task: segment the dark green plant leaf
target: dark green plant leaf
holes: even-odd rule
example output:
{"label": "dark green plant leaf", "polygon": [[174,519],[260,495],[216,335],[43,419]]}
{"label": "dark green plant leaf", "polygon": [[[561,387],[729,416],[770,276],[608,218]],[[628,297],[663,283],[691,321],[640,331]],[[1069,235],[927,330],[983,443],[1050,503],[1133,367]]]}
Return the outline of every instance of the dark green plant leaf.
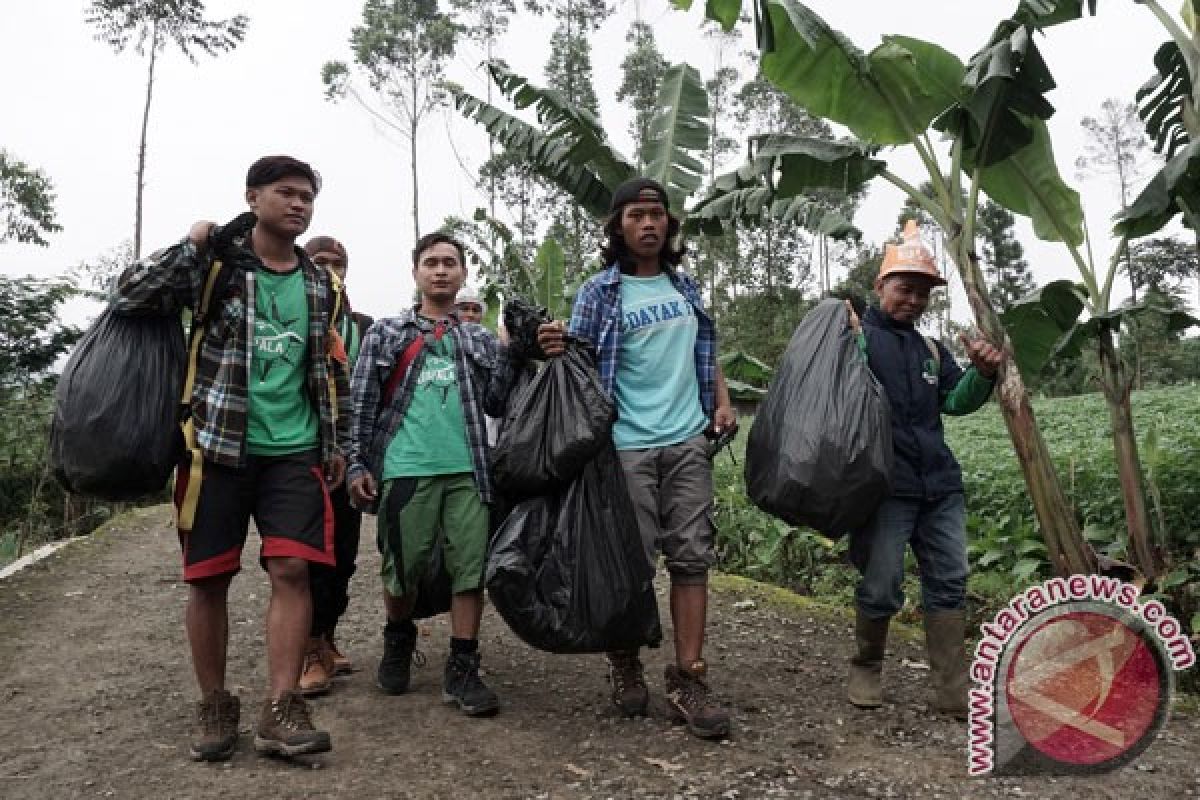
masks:
{"label": "dark green plant leaf", "polygon": [[555,239],[547,237],[537,251],[534,262],[536,286],[534,301],[548,308],[555,319],[564,319],[569,315],[570,309],[566,308],[564,276],[565,266],[565,258],[563,248]]}
{"label": "dark green plant leaf", "polygon": [[[1084,0],[1022,0],[1013,19],[1021,23],[1040,28],[1044,28],[1081,18],[1083,14]],[[1086,0],[1088,14],[1095,16],[1097,0]]]}
{"label": "dark green plant leaf", "polygon": [[844,215],[802,195],[784,198],[779,197],[767,187],[755,187],[716,192],[703,200],[690,212],[684,226],[686,232],[718,236],[733,229],[739,224],[753,225],[767,218],[796,225],[812,233],[828,236],[835,239],[858,238],[861,234],[858,228]]}
{"label": "dark green plant leaf", "polygon": [[451,89],[456,109],[466,117],[479,122],[496,140],[500,146],[532,165],[538,174],[568,194],[591,214],[600,218],[609,211],[612,191],[617,184],[610,185],[587,164],[587,160],[574,145],[569,136],[548,135],[520,119],[457,88]]}
{"label": "dark green plant leaf", "polygon": [[876,144],[902,144],[911,142],[928,128],[930,121],[960,100],[963,66],[957,57],[935,44],[903,37],[889,37],[869,54],[862,53],[847,37],[832,28],[808,7],[794,0],[759,0],[759,43],[762,74],[813,115],[846,125],[859,139]]}
{"label": "dark green plant leaf", "polygon": [[574,106],[557,91],[535,86],[499,61],[489,63],[489,71],[494,82],[518,109],[533,108],[541,124],[547,128],[547,137],[566,140],[570,146],[570,158],[575,164],[587,164],[606,186],[612,189],[637,173],[636,167],[610,144],[598,119],[589,110]]}
{"label": "dark green plant leaf", "polygon": [[1010,157],[1031,143],[1035,135],[1026,119],[1046,120],[1054,113],[1053,107],[1043,95],[1055,87],[1055,83],[1034,41],[1034,29],[1006,20],[999,25],[988,44],[969,61],[962,81],[968,97],[959,105],[933,122],[936,128],[962,137],[965,157],[969,167],[974,165],[989,166]]}
{"label": "dark green plant leaf", "polygon": [[644,150],[647,163],[646,175],[666,186],[673,209],[683,209],[687,200],[702,184],[706,166],[698,159],[706,150],[709,143],[709,129],[707,120],[709,113],[708,97],[699,72],[688,64],[674,64],[667,69],[659,86],[656,103],[657,109],[648,126]]}
{"label": "dark green plant leaf", "polygon": [[782,196],[796,195],[817,188],[835,189],[848,193],[856,192],[886,168],[886,162],[873,157],[873,150],[862,143],[850,141],[834,141],[812,137],[784,135],[770,135],[757,140],[759,144],[754,155],[754,171],[761,176],[768,165],[777,172],[776,191]]}
{"label": "dark green plant leaf", "polygon": [[[707,0],[705,7],[706,18],[720,24],[723,30],[727,32],[733,29],[741,13],[742,0]],[[690,10],[694,0],[671,0],[672,5],[681,10]]]}
{"label": "dark green plant leaf", "polygon": [[814,189],[836,189],[848,192],[856,191],[887,167],[885,162],[871,157],[870,150],[857,142],[837,142],[811,137],[774,135],[751,140],[757,147],[753,157],[738,169],[717,178],[712,192],[691,210],[687,223],[689,229],[717,235],[736,221],[751,223],[766,216],[799,225],[812,232],[839,238],[858,235],[858,230],[844,215],[809,198],[804,193]]}
{"label": "dark green plant leaf", "polygon": [[1139,115],[1145,125],[1147,133],[1153,141],[1155,152],[1164,153],[1169,160],[1191,140],[1184,119],[1191,105],[1192,83],[1186,61],[1177,43],[1172,40],[1164,43],[1153,57],[1157,74],[1140,87],[1136,94]]}
{"label": "dark green plant leaf", "polygon": [[1079,356],[1087,346],[1105,331],[1118,332],[1127,319],[1133,319],[1146,314],[1154,314],[1162,316],[1166,321],[1165,333],[1170,334],[1177,333],[1194,326],[1200,326],[1200,319],[1179,308],[1162,304],[1150,299],[1134,305],[1129,305],[1101,314],[1097,314],[1077,323],[1067,331],[1056,345],[1053,357],[1073,358]]}
{"label": "dark green plant leaf", "polygon": [[1071,281],[1062,280],[1049,283],[1018,301],[1000,317],[1013,346],[1014,359],[1023,378],[1028,382],[1039,373],[1054,354],[1062,338],[1076,323],[1084,307],[1083,291]]}
{"label": "dark green plant leaf", "polygon": [[1050,136],[1045,121],[1025,118],[1024,123],[1032,132],[1033,140],[1021,150],[1002,161],[982,169],[980,175],[980,185],[991,199],[1011,211],[1031,218],[1035,235],[1046,241],[1063,241],[1076,246],[1084,243],[1083,212],[1079,194],[1064,182],[1055,163]]}
{"label": "dark green plant leaf", "polygon": [[1162,228],[1178,214],[1186,210],[1193,212],[1200,211],[1200,140],[1191,143],[1169,160],[1149,182],[1126,212],[1118,216],[1114,229],[1117,234],[1131,239],[1153,234]]}

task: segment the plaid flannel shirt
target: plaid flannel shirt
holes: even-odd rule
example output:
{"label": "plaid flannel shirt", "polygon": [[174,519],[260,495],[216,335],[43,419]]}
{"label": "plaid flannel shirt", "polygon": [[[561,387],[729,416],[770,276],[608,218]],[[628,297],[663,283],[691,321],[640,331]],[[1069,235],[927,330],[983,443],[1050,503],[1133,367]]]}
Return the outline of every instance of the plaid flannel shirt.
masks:
{"label": "plaid flannel shirt", "polygon": [[[619,348],[619,334],[621,311],[619,286],[621,273],[615,264],[585,282],[577,294],[568,330],[569,335],[587,341],[597,350],[598,370],[602,384],[611,398],[614,394]],[[715,410],[717,340],[715,325],[704,309],[700,292],[694,281],[685,273],[664,267],[663,271],[674,286],[694,308],[698,326],[694,357],[702,410],[710,418]]]}
{"label": "plaid flannel shirt", "polygon": [[[417,314],[415,308],[404,311],[400,316],[377,320],[364,337],[352,377],[353,415],[349,453],[348,481],[369,472],[380,483],[386,449],[403,423],[425,358],[424,347],[413,359],[389,403],[383,406],[383,394],[393,370],[412,341],[435,329],[433,323]],[[463,323],[451,325],[445,334],[453,338],[455,365],[476,486],[484,503],[492,503],[493,495],[489,467],[485,416],[501,416],[514,373],[508,349],[479,324]],[[363,510],[375,513],[378,501]]]}
{"label": "plaid flannel shirt", "polygon": [[[245,464],[247,424],[249,411],[248,382],[254,326],[255,270],[262,263],[240,239],[224,268],[233,270],[223,295],[211,297],[206,327],[202,334],[190,407],[198,445],[207,461],[240,469]],[[348,445],[350,408],[348,370],[339,337],[331,336],[331,316],[335,302],[334,289],[328,272],[315,266],[302,249],[296,248],[303,272],[308,311],[306,386],[310,400],[318,410],[321,457],[324,465]],[[211,254],[199,255],[194,245],[188,239],[159,251],[131,266],[120,276],[112,306],[116,313],[178,314],[182,308],[194,309],[199,305],[212,260]],[[336,407],[330,391],[336,392]]]}

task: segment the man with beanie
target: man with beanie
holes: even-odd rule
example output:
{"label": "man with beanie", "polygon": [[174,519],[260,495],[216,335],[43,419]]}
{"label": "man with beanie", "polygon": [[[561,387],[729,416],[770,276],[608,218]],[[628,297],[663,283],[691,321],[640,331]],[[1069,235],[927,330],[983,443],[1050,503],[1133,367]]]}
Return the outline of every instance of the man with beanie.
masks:
{"label": "man with beanie", "polygon": [[[671,582],[670,606],[674,629],[675,661],[665,669],[666,699],[671,716],[700,738],[721,738],[730,732],[730,714],[714,700],[706,681],[707,665],[702,656],[706,624],[708,572],[715,562],[712,464],[707,455],[707,437],[736,427],[736,416],[716,360],[716,330],[694,281],[679,269],[684,250],[675,244],[680,222],[670,213],[668,193],[654,180],[639,178],[621,184],[613,194],[602,255],[608,268],[585,283],[577,295],[569,327],[569,334],[595,347],[601,381],[618,408],[613,434],[648,560],[653,564],[661,550]],[[637,650],[608,653],[613,702],[626,717],[647,714],[648,690]],[[548,357],[564,351],[562,326],[552,323],[541,327],[538,338]]]}
{"label": "man with beanie", "polygon": [[965,536],[965,509],[961,470],[945,441],[940,414],[963,415],[977,410],[988,398],[1004,354],[984,340],[961,338],[972,366],[964,372],[943,345],[915,329],[934,288],[947,285],[921,240],[915,221],[908,221],[901,245],[889,245],[874,288],[880,302],[866,311],[861,326],[869,367],[883,386],[890,403],[894,452],[893,491],[863,529],[850,533],[850,557],[862,576],[856,591],[856,651],[850,661],[847,691],[852,705],[874,709],[883,703],[881,675],[890,618],[902,609],[905,548],[911,546],[919,567],[925,632],[936,710],[962,718],[966,715],[965,594],[968,567]]}

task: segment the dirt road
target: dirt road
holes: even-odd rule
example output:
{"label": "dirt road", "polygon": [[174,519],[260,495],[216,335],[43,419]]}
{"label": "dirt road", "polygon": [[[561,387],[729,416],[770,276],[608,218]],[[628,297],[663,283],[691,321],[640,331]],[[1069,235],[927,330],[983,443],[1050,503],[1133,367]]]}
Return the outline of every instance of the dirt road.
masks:
{"label": "dirt road", "polygon": [[735,737],[722,744],[699,742],[666,720],[661,703],[662,667],[670,648],[650,653],[647,672],[657,701],[648,720],[624,721],[610,711],[602,658],[552,656],[528,649],[489,611],[484,623],[483,650],[487,678],[500,693],[504,709],[495,719],[468,720],[440,703],[440,680],[448,633],[444,620],[433,621],[420,645],[430,659],[407,696],[388,697],[374,689],[373,676],[381,646],[373,529],[366,526],[360,567],[340,641],[362,668],[316,704],[315,719],[333,735],[334,753],[302,765],[255,756],[250,733],[262,696],[265,672],[262,626],[267,580],[248,554],[231,599],[230,685],[243,699],[242,735],[237,756],[225,765],[194,765],[185,755],[195,690],[181,629],[183,588],[169,512],[165,507],[135,512],[0,584],[0,798],[385,798],[619,798],[908,797],[1169,798],[1200,796],[1200,719],[1176,712],[1163,735],[1135,764],[1107,777],[976,781],[965,776],[965,726],[930,716],[924,707],[926,671],[902,663],[923,658],[912,640],[895,642],[888,664],[889,705],[877,712],[856,711],[842,700],[848,618],[740,582],[721,580],[711,613],[709,659],[712,680],[735,713]]}

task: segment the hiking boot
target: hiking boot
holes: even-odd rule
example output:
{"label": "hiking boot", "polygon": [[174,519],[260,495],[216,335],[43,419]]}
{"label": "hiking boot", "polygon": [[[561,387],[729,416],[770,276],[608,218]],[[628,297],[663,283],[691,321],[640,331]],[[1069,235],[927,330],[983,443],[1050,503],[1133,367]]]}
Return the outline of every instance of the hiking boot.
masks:
{"label": "hiking boot", "polygon": [[883,702],[881,677],[890,617],[875,618],[867,617],[862,611],[857,610],[855,627],[856,653],[851,657],[847,683],[847,695],[850,702],[857,707],[865,709],[879,708]]}
{"label": "hiking boot", "polygon": [[479,668],[481,660],[479,653],[467,653],[451,654],[447,660],[444,673],[443,702],[456,704],[463,713],[469,716],[489,716],[495,714],[499,708],[498,696],[482,680],[479,674]]}
{"label": "hiking boot", "polygon": [[355,670],[353,662],[339,650],[332,634],[329,634],[326,638],[328,652],[332,659],[333,673],[336,676],[352,674]]}
{"label": "hiking boot", "polygon": [[711,698],[709,688],[704,679],[706,672],[705,661],[696,661],[688,670],[673,664],[665,668],[665,683],[667,704],[672,720],[685,723],[692,734],[702,739],[715,739],[727,736],[730,731],[730,715]]}
{"label": "hiking boot", "polygon": [[384,649],[377,672],[377,686],[386,693],[395,695],[405,693],[409,689],[411,668],[414,661],[421,667],[425,662],[424,656],[416,650],[417,627],[409,620],[401,623],[388,623],[384,630]]}
{"label": "hiking boot", "polygon": [[636,650],[611,652],[607,654],[609,662],[609,676],[612,687],[612,701],[625,717],[646,716],[648,707],[649,693],[645,682],[643,667]]}
{"label": "hiking boot", "polygon": [[329,691],[333,682],[334,668],[332,660],[332,656],[325,639],[321,637],[311,637],[305,652],[302,675],[299,680],[298,689],[305,697],[320,695]]}
{"label": "hiking boot", "polygon": [[934,693],[934,710],[961,720],[967,719],[967,666],[965,652],[965,610],[926,613],[924,620],[927,650]]}
{"label": "hiking boot", "polygon": [[240,702],[237,697],[222,689],[215,689],[196,704],[197,723],[193,739],[190,745],[190,754],[192,759],[198,761],[221,761],[229,759],[233,754],[236,747],[240,714]]}
{"label": "hiking boot", "polygon": [[329,733],[314,729],[308,705],[298,691],[286,692],[279,700],[266,700],[257,727],[254,743],[257,752],[287,757],[328,752],[332,748]]}

